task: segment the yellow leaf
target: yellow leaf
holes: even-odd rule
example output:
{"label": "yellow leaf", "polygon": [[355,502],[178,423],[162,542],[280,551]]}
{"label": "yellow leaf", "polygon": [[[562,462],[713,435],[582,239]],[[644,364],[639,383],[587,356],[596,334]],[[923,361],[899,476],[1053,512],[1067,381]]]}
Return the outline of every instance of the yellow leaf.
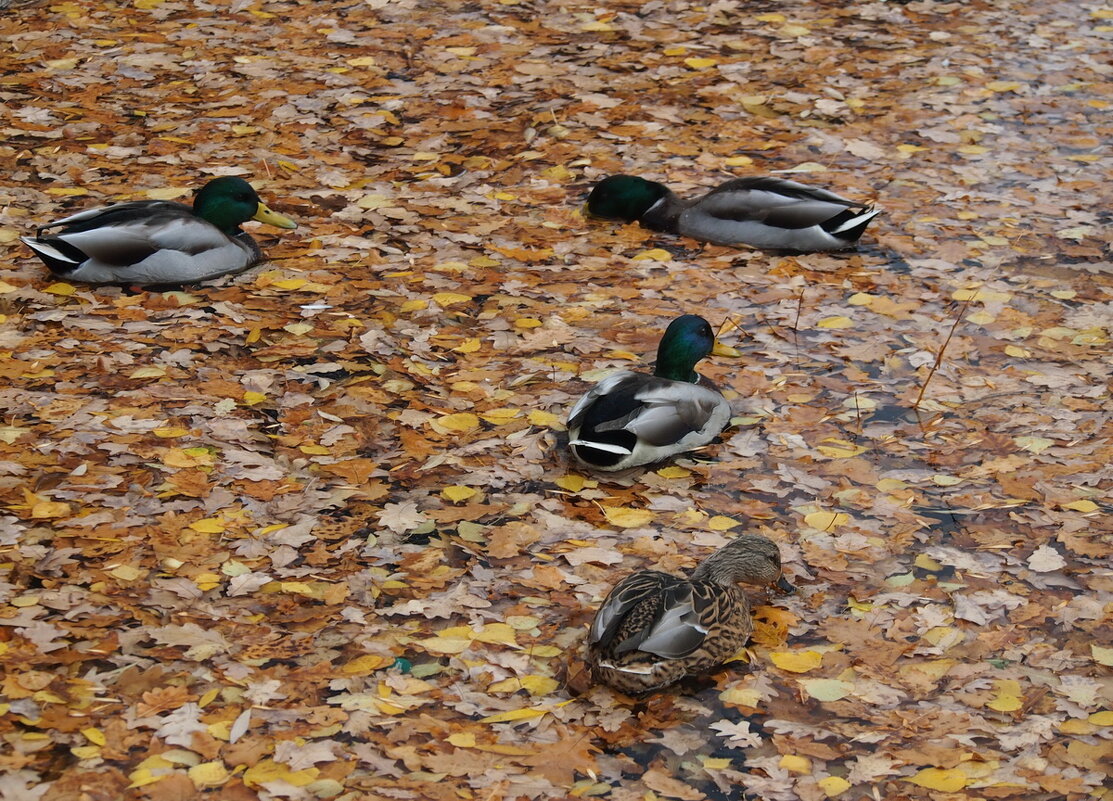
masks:
{"label": "yellow leaf", "polygon": [[862,306],[868,306],[879,297],[877,296],[862,292],[858,292],[851,296],[847,301],[849,305]]}
{"label": "yellow leaf", "polygon": [[830,329],[842,329],[852,327],[853,322],[850,318],[843,316],[832,316],[820,320],[815,326],[819,328]]}
{"label": "yellow leaf", "polygon": [[474,747],[476,743],[476,739],[474,734],[470,732],[456,732],[447,737],[447,741],[451,744],[458,747]]}
{"label": "yellow leaf", "polygon": [[756,709],[761,700],[761,694],[757,689],[751,688],[731,688],[720,693],[719,699],[724,703]]}
{"label": "yellow leaf", "polygon": [[835,776],[828,776],[818,781],[817,784],[829,799],[844,792],[852,786],[846,779]]}
{"label": "yellow leaf", "polygon": [[188,775],[190,779],[198,789],[220,786],[229,780],[230,774],[222,762],[214,761],[199,764],[189,768]]}
{"label": "yellow leaf", "polygon": [[1023,705],[1021,699],[1021,690],[1019,682],[1015,680],[994,680],[996,697],[986,704],[990,708],[1002,712],[1011,712],[1021,709]]}
{"label": "yellow leaf", "polygon": [[753,164],[753,159],[748,156],[743,155],[739,156],[735,156],[724,159],[723,164],[728,167],[738,167],[749,166]]}
{"label": "yellow leaf", "polygon": [[756,16],[755,18],[757,21],[775,23],[783,23],[786,21],[786,17],[782,14],[778,13],[764,13]]}
{"label": "yellow leaf", "polygon": [[581,25],[581,30],[587,32],[609,32],[614,30],[608,23],[597,20],[592,20]]}
{"label": "yellow leaf", "polygon": [[673,256],[669,251],[659,248],[654,248],[637,254],[631,258],[636,261],[651,260],[661,262],[666,262],[672,260]]}
{"label": "yellow leaf", "polygon": [[152,378],[160,378],[166,375],[165,369],[157,366],[148,366],[139,368],[130,373],[129,378],[139,379]]}
{"label": "yellow leaf", "polygon": [[400,306],[400,312],[404,313],[409,311],[422,310],[428,307],[428,301],[424,299],[413,299],[403,302]]}
{"label": "yellow leaf", "polygon": [[667,479],[675,479],[686,478],[692,475],[691,471],[674,465],[672,466],[668,466],[656,471],[658,475]]}
{"label": "yellow leaf", "polygon": [[513,645],[517,646],[516,637],[516,632],[512,627],[505,623],[491,623],[483,626],[480,631],[472,634],[472,638],[477,641],[487,643]]}
{"label": "yellow leaf", "polygon": [[156,775],[149,768],[141,768],[134,771],[127,776],[132,782],[128,785],[128,789],[146,786],[160,781],[168,775],[170,775],[164,772]]}
{"label": "yellow leaf", "polygon": [[130,565],[120,565],[109,571],[109,574],[123,581],[134,581],[142,576],[143,572],[135,567]]}
{"label": "yellow leaf", "polygon": [[376,64],[376,58],[369,56],[363,56],[344,60],[350,66],[356,67],[373,66]]}
{"label": "yellow leaf", "polygon": [[1027,358],[1031,356],[1031,353],[1025,348],[1013,345],[1007,345],[1004,350],[1007,355],[1019,358]]}
{"label": "yellow leaf", "polygon": [[223,533],[226,529],[223,521],[217,518],[206,518],[195,521],[187,526],[191,529],[199,533],[207,533],[216,534]]}
{"label": "yellow leaf", "polygon": [[303,336],[313,330],[313,326],[310,324],[302,322],[298,322],[285,325],[282,328],[295,336]]}
{"label": "yellow leaf", "polygon": [[964,788],[967,783],[967,776],[963,771],[956,769],[925,768],[912,777],[906,780],[919,786],[943,792],[956,792]]}
{"label": "yellow leaf", "polygon": [[152,432],[156,437],[163,438],[176,438],[186,436],[191,432],[187,429],[179,427],[161,427],[153,430]]}
{"label": "yellow leaf", "polygon": [[540,410],[533,410],[529,412],[527,419],[530,424],[549,427],[552,427],[561,425],[561,418],[552,413]]}
{"label": "yellow leaf", "polygon": [[801,684],[808,695],[822,702],[831,702],[839,700],[849,695],[853,687],[851,683],[834,679],[815,679],[802,681]]}
{"label": "yellow leaf", "polygon": [[521,415],[521,410],[514,408],[497,408],[484,411],[480,415],[481,419],[494,425],[504,425]]}
{"label": "yellow leaf", "polygon": [[446,654],[457,654],[461,653],[471,646],[471,638],[447,637],[438,636],[418,641],[421,646],[431,653]]}
{"label": "yellow leaf", "polygon": [[1021,449],[1036,454],[1038,454],[1055,444],[1053,440],[1047,438],[1035,436],[1019,436],[1014,438],[1015,444]]}
{"label": "yellow leaf", "polygon": [[289,279],[285,279],[273,282],[270,286],[285,290],[295,290],[304,286],[308,283],[306,279],[300,278],[293,278]]}
{"label": "yellow leaf", "polygon": [[692,57],[684,59],[684,63],[692,69],[700,70],[709,68],[714,66],[718,63],[717,59],[709,58]]}
{"label": "yellow leaf", "polygon": [[312,783],[320,775],[320,769],[313,767],[295,771],[291,770],[288,766],[275,762],[271,759],[262,759],[254,765],[248,768],[242,775],[243,782],[250,787],[255,787],[270,782],[280,781],[289,783],[297,787],[303,787]]}
{"label": "yellow leaf", "polygon": [[106,745],[106,738],[104,734],[100,729],[89,727],[81,730],[81,732],[88,740],[96,745],[101,746]]}
{"label": "yellow leaf", "polygon": [[779,766],[787,771],[799,774],[811,774],[812,764],[808,758],[796,755],[786,755],[782,756],[779,762]]}
{"label": "yellow leaf", "polygon": [[515,327],[523,329],[531,329],[539,327],[543,325],[542,321],[536,318],[529,317],[517,318],[513,323]]}
{"label": "yellow leaf", "polygon": [[828,531],[843,525],[849,521],[849,515],[844,513],[822,512],[813,512],[804,517],[805,524],[811,527],[824,531]]}
{"label": "yellow leaf", "polygon": [[729,517],[721,515],[712,516],[708,521],[708,525],[711,530],[716,531],[727,531],[742,524],[740,522]]}
{"label": "yellow leaf", "polygon": [[471,301],[472,297],[467,295],[450,292],[441,292],[433,295],[432,300],[439,305],[443,307],[466,302]]}
{"label": "yellow leaf", "polygon": [[89,194],[86,189],[77,187],[57,187],[44,190],[49,194],[56,196],[70,197],[71,196],[83,196]]}
{"label": "yellow leaf", "polygon": [[654,518],[653,512],[645,509],[635,509],[627,507],[603,507],[603,511],[607,521],[616,526],[623,528],[636,528],[648,525]]}
{"label": "yellow leaf", "polygon": [[330,454],[330,450],[326,447],[318,444],[307,444],[305,445],[300,445],[299,450],[308,455],[326,455]]}
{"label": "yellow leaf", "polygon": [[34,519],[48,519],[64,517],[69,515],[71,510],[68,504],[63,502],[49,501],[40,501],[33,504],[31,508],[31,517]]}
{"label": "yellow leaf", "polygon": [[1108,710],[1104,710],[1091,714],[1088,718],[1088,722],[1100,726],[1113,726],[1113,711]]}
{"label": "yellow leaf", "polygon": [[980,155],[989,152],[990,148],[980,145],[968,144],[957,147],[957,152],[967,155]]}
{"label": "yellow leaf", "polygon": [[962,483],[963,479],[959,477],[942,474],[936,474],[932,476],[932,482],[939,486],[955,486]]}
{"label": "yellow leaf", "polygon": [[1008,301],[1011,297],[1010,293],[993,291],[983,288],[964,288],[956,290],[952,293],[952,298],[957,301],[975,301],[983,303]]}
{"label": "yellow leaf", "polygon": [[817,450],[824,455],[830,458],[849,458],[860,454],[868,450],[866,447],[854,444],[846,440],[831,438],[823,440],[824,444],[817,445]]}
{"label": "yellow leaf", "polygon": [[[0,280],[0,294],[5,294],[17,291],[18,287],[10,284],[5,281]],[[0,322],[4,321],[3,320],[2,316],[0,316]]]}
{"label": "yellow leaf", "polygon": [[1107,666],[1113,666],[1113,648],[1102,647],[1095,644],[1091,644],[1091,650],[1092,658],[1098,663]]}
{"label": "yellow leaf", "polygon": [[512,693],[524,689],[531,695],[548,695],[559,687],[559,682],[549,677],[534,675],[529,675],[519,678],[509,678],[495,683],[487,688],[488,692],[494,693],[503,692],[508,692]]}
{"label": "yellow leaf", "polygon": [[822,653],[812,650],[802,651],[782,651],[770,653],[770,658],[777,667],[788,672],[803,673],[813,670],[822,663]]}
{"label": "yellow leaf", "polygon": [[98,746],[92,745],[94,746],[79,746],[70,748],[70,752],[79,759],[91,759],[98,758],[101,754],[101,748]]}
{"label": "yellow leaf", "polygon": [[341,672],[346,675],[359,676],[368,675],[392,661],[388,658],[375,654],[365,654],[346,663],[341,668]]}
{"label": "yellow leaf", "polygon": [[481,342],[479,338],[473,337],[465,339],[459,346],[452,349],[453,351],[467,354],[479,351],[481,347]]}
{"label": "yellow leaf", "polygon": [[[557,479],[554,483],[558,486],[570,492],[580,492],[584,487],[589,485],[589,481],[582,476],[575,474],[567,474]],[[597,487],[597,482],[590,482],[595,484]]]}
{"label": "yellow leaf", "polygon": [[191,190],[185,187],[160,187],[146,190],[146,197],[153,200],[174,200],[189,194]]}
{"label": "yellow leaf", "polygon": [[253,406],[266,401],[266,395],[255,391],[245,391],[242,399],[245,404],[249,406]]}
{"label": "yellow leaf", "polygon": [[551,709],[547,708],[532,708],[512,710],[494,714],[480,719],[480,723],[496,723],[522,720],[540,717],[548,713]]}
{"label": "yellow leaf", "polygon": [[778,31],[783,35],[791,37],[799,37],[807,35],[811,30],[801,25],[786,24]]}
{"label": "yellow leaf", "polygon": [[1014,81],[993,81],[986,84],[986,88],[993,92],[1014,92],[1024,87],[1022,83]]}
{"label": "yellow leaf", "polygon": [[462,412],[445,415],[435,421],[435,427],[447,432],[460,433],[471,431],[479,427],[480,423],[479,418],[475,414],[468,412]]}
{"label": "yellow leaf", "polygon": [[478,490],[473,488],[461,485],[451,485],[443,489],[440,495],[453,502],[458,502],[466,500],[473,497],[478,494]]}
{"label": "yellow leaf", "polygon": [[1062,508],[1069,509],[1085,513],[1090,513],[1098,510],[1099,508],[1097,504],[1092,501],[1083,499],[1061,504]]}

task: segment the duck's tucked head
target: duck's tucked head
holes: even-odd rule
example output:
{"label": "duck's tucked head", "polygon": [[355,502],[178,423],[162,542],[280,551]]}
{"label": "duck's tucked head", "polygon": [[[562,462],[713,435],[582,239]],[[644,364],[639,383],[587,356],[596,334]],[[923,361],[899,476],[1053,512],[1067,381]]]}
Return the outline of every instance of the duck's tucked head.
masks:
{"label": "duck's tucked head", "polygon": [[597,217],[616,219],[632,222],[638,219],[667,194],[668,190],[664,185],[626,174],[606,177],[594,186],[587,200],[588,213]]}
{"label": "duck's tucked head", "polygon": [[740,535],[702,562],[692,574],[692,580],[712,581],[719,584],[729,585],[738,582],[767,586],[775,585],[785,592],[792,592],[795,588],[783,577],[779,547],[771,540],[761,535]]}
{"label": "duck's tucked head", "polygon": [[696,364],[711,353],[717,344],[709,322],[697,315],[687,314],[674,319],[667,328],[659,344],[654,374],[660,377],[676,381],[695,383],[700,380],[694,369]]}
{"label": "duck's tucked head", "polygon": [[201,188],[195,197],[193,206],[195,214],[229,235],[235,234],[241,224],[249,220],[254,220],[282,228],[295,229],[297,224],[285,216],[271,210],[263,203],[254,189],[248,182],[238,177],[226,176],[214,179]]}

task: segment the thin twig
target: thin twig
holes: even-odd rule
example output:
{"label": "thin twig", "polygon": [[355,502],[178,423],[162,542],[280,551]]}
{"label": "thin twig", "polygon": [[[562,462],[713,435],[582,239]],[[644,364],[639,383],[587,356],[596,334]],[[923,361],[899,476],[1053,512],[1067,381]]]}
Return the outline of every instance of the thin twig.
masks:
{"label": "thin twig", "polygon": [[958,326],[964,318],[972,298],[968,298],[963,304],[960,309],[960,313],[956,318],[939,352],[922,385],[916,400],[912,406],[913,409],[918,411],[919,406],[922,401],[927,388],[932,378],[940,366],[947,348]]}

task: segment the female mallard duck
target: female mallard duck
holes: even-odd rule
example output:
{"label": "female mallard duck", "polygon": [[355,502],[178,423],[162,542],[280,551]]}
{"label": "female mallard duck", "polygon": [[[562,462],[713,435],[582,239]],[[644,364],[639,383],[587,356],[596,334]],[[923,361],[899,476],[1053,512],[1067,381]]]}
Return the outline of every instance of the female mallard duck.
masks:
{"label": "female mallard duck", "polygon": [[776,587],[788,593],[795,590],[783,576],[779,549],[774,542],[760,535],[741,535],[705,559],[687,579],[648,569],[626,577],[613,588],[597,612],[588,637],[588,661],[594,680],[629,694],[651,691],[723,664],[745,644],[752,630],[751,613],[745,595],[736,582]]}
{"label": "female mallard duck", "polygon": [[671,321],[660,343],[654,375],[625,371],[609,376],[594,387],[572,408],[567,422],[571,451],[580,462],[597,470],[616,471],[653,462],[708,444],[726,427],[731,415],[730,405],[717,390],[700,384],[701,377],[694,370],[696,363],[717,349],[720,353],[733,352],[717,344],[709,324],[700,316],[688,314]]}
{"label": "female mallard duck", "polygon": [[[219,177],[207,183],[197,194],[192,208],[170,201],[137,201],[88,210],[39,228],[35,237],[21,237],[54,274],[67,280],[93,283],[154,284],[194,283],[246,269],[261,261],[263,254],[252,238],[238,227],[245,221],[255,220],[282,228],[297,228],[292,220],[267,208],[248,182],[238,177]],[[62,227],[57,233],[44,235],[45,230]]]}
{"label": "female mallard duck", "polygon": [[728,181],[697,200],[682,200],[663,184],[628,175],[616,175],[605,178],[594,186],[587,201],[588,214],[599,217],[635,221],[652,230],[683,235],[715,244],[801,251],[826,251],[843,249],[853,246],[873,218],[881,212],[867,205],[851,201],[825,190],[812,188],[792,181],[770,177],[745,178]]}

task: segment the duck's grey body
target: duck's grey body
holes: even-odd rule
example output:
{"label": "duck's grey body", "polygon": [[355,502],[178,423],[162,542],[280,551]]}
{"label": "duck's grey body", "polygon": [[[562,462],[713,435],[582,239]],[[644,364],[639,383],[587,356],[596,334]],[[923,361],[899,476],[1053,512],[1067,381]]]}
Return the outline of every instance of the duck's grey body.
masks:
{"label": "duck's grey body", "polygon": [[[261,259],[262,253],[252,238],[243,231],[231,237],[199,217],[186,205],[165,201],[140,201],[85,211],[40,228],[35,238],[23,237],[22,241],[35,251],[55,275],[70,280],[91,283],[128,283],[133,284],[192,283],[247,269]],[[43,233],[55,228],[62,228],[55,233]]]}
{"label": "duck's grey body", "polygon": [[596,185],[588,202],[588,210],[601,216],[635,220],[650,229],[687,236],[703,241],[730,246],[746,245],[760,248],[794,250],[809,252],[838,250],[853,246],[870,222],[880,211],[825,190],[774,177],[756,177],[730,180],[696,200],[684,200],[663,185],[632,176],[611,176]]}

